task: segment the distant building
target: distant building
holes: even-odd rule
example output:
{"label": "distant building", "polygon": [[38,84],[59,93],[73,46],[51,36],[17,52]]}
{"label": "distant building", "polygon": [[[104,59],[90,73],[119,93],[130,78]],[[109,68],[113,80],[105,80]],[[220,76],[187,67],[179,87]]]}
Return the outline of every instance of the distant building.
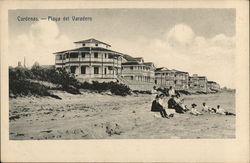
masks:
{"label": "distant building", "polygon": [[123,58],[122,57],[123,54],[112,50],[110,50],[111,45],[97,40],[92,38],[92,39],[74,42],[77,48],[72,49],[54,53],[56,57],[55,64],[56,68],[61,68],[65,69],[70,72],[75,74],[76,78],[83,81],[91,81],[95,80],[104,81],[116,81],[117,75],[121,73],[121,66]]}
{"label": "distant building", "polygon": [[140,57],[135,58],[128,55],[123,55],[125,62],[122,63],[122,69],[121,76],[124,80],[125,83],[133,90],[152,90],[153,88],[155,76],[154,72],[155,68],[154,64],[151,62],[144,62],[144,58]]}
{"label": "distant building", "polygon": [[190,76],[189,79],[189,90],[192,91],[206,92],[208,91],[207,86],[207,80],[206,76],[198,76],[197,74],[193,74],[193,76]]}
{"label": "distant building", "polygon": [[155,85],[157,85],[159,87],[166,88],[173,87],[177,90],[187,90],[188,88],[189,75],[188,72],[185,72],[172,69],[174,70],[172,70],[165,67],[160,67],[162,68],[156,68],[155,71]]}
{"label": "distant building", "polygon": [[220,90],[220,85],[214,81],[208,81],[207,83],[208,91],[213,92],[221,91]]}

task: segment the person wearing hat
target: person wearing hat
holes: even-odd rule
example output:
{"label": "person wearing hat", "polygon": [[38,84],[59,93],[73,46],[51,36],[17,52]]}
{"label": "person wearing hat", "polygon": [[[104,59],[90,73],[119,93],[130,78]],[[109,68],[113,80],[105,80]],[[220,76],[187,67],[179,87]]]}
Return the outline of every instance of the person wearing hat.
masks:
{"label": "person wearing hat", "polygon": [[192,106],[190,114],[191,113],[192,115],[199,116],[197,115],[202,115],[202,113],[201,113],[198,111],[197,111],[196,107],[197,105],[193,103],[191,106]]}
{"label": "person wearing hat", "polygon": [[165,118],[169,118],[164,108],[163,107],[163,102],[164,94],[159,94],[161,95],[155,97],[157,98],[152,102],[151,111],[154,112],[160,112],[161,116],[161,117]]}
{"label": "person wearing hat", "polygon": [[175,101],[177,101],[176,96],[177,95],[172,95],[170,99],[168,101],[168,109],[174,109],[176,113],[181,113],[181,114],[185,112],[181,106]]}
{"label": "person wearing hat", "polygon": [[204,101],[202,104],[202,111],[204,112],[215,113],[215,112],[212,107],[211,109],[209,106],[208,107]]}

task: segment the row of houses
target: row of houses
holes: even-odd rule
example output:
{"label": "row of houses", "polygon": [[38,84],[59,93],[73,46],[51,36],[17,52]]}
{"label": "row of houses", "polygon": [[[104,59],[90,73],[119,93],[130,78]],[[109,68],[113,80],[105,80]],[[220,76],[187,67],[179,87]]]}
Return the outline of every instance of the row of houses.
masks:
{"label": "row of houses", "polygon": [[114,81],[122,83],[127,85],[133,90],[147,90],[151,91],[154,86],[164,88],[168,88],[171,86],[177,90],[200,91],[205,92],[219,90],[220,88],[219,84],[213,81],[208,81],[205,76],[199,76],[195,74],[190,77],[188,72],[181,71],[173,69],[169,69],[165,67],[156,68],[153,62],[145,62],[142,57],[135,57],[115,51],[111,50],[111,45],[101,41],[91,38],[93,39],[84,40],[75,42],[76,48],[55,53],[55,64],[56,68],[62,68],[74,74],[79,81],[96,81],[103,82]]}

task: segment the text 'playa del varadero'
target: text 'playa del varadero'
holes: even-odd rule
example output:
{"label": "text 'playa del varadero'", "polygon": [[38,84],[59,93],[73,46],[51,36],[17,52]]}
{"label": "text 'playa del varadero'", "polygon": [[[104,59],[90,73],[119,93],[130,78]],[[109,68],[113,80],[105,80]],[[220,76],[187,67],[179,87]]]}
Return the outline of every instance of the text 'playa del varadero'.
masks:
{"label": "text 'playa del varadero'", "polygon": [[36,17],[22,16],[18,16],[17,19],[19,21],[34,21],[45,20],[58,22],[61,21],[92,21],[93,19],[92,17],[80,16],[69,16],[57,17],[53,16],[41,17]]}

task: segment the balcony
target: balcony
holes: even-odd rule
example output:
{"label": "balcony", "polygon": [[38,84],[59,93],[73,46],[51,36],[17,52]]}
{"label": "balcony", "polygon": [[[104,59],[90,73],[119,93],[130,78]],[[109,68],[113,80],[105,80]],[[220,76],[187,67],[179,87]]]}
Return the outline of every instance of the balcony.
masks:
{"label": "balcony", "polygon": [[84,65],[84,64],[89,65],[90,65],[91,62],[91,65],[99,65],[112,66],[121,68],[121,61],[116,59],[104,58],[84,57],[86,58],[71,58],[61,59],[57,59],[56,58],[55,63],[59,65],[62,64],[79,65],[79,64]]}

